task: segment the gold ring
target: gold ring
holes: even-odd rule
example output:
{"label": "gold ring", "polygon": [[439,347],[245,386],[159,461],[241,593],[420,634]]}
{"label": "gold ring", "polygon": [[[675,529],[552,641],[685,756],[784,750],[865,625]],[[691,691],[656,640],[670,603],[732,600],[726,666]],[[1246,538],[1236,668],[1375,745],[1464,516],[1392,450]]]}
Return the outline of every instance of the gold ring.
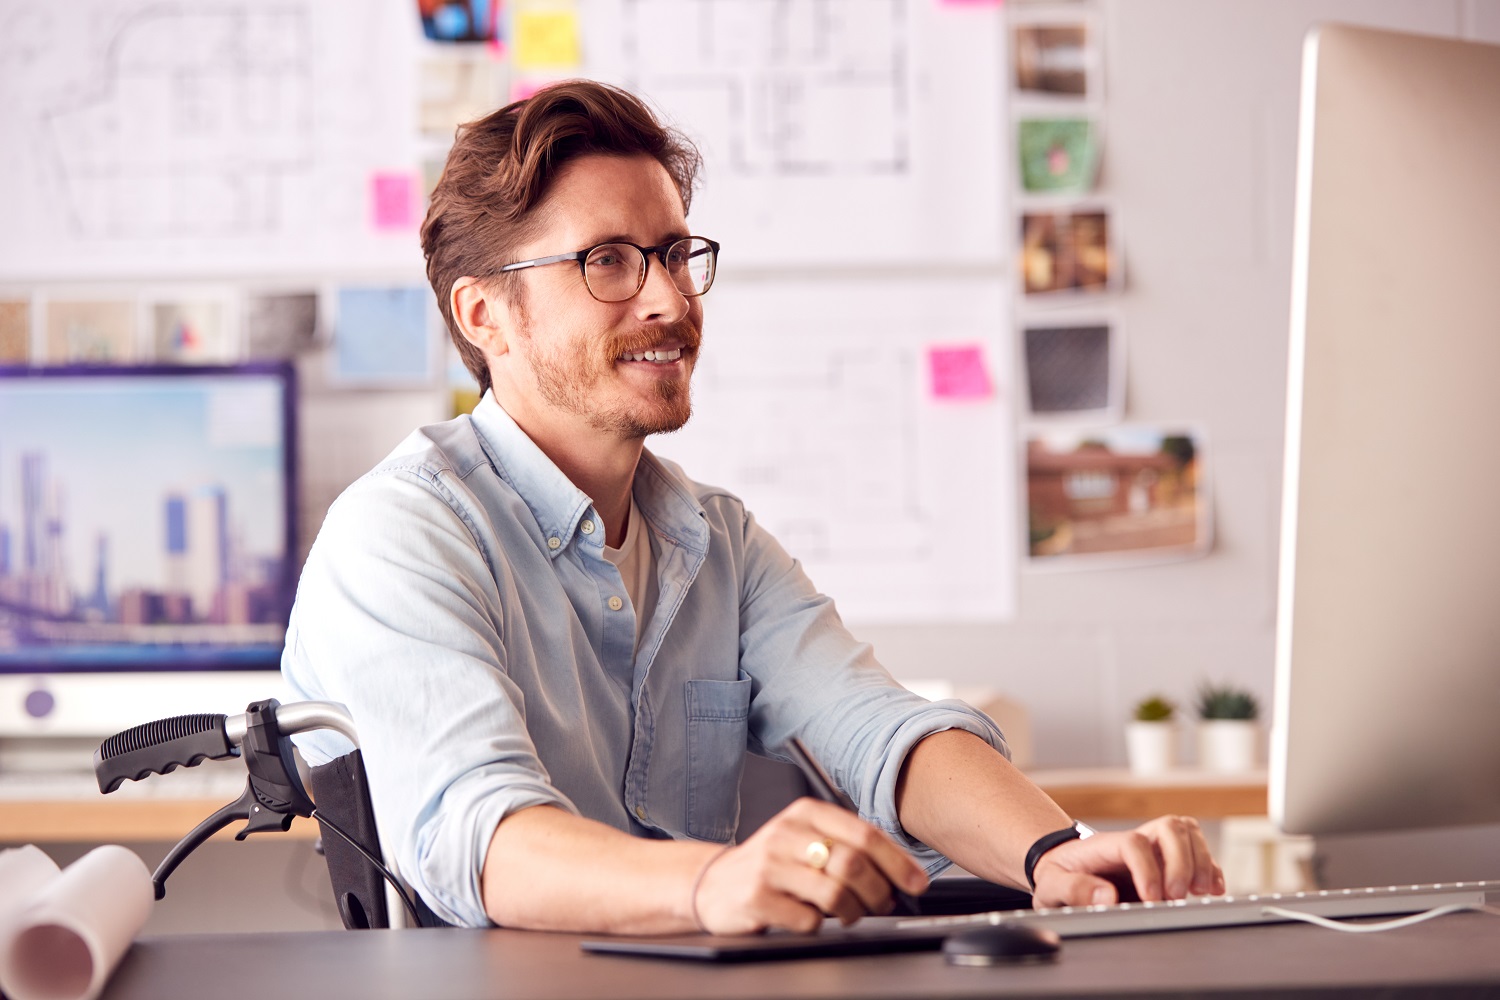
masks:
{"label": "gold ring", "polygon": [[833,840],[825,837],[811,842],[807,846],[804,853],[807,864],[814,869],[820,871],[826,868],[830,859]]}

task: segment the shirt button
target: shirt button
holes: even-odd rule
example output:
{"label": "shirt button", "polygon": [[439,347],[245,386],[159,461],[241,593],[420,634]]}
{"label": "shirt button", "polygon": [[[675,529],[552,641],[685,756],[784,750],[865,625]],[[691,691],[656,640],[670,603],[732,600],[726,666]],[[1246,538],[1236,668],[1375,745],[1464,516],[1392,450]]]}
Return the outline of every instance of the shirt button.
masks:
{"label": "shirt button", "polygon": [[646,811],[643,806],[638,805],[634,811],[637,818],[644,821],[646,817]]}
{"label": "shirt button", "polygon": [[581,521],[580,530],[587,535],[593,533],[595,529],[595,523],[591,520],[586,520]]}
{"label": "shirt button", "polygon": [[623,601],[617,596],[611,596],[607,602],[609,608],[614,611],[619,611],[623,606]]}
{"label": "shirt button", "polygon": [[561,547],[561,540],[557,537],[553,536],[548,538],[547,543],[549,549],[555,550]]}

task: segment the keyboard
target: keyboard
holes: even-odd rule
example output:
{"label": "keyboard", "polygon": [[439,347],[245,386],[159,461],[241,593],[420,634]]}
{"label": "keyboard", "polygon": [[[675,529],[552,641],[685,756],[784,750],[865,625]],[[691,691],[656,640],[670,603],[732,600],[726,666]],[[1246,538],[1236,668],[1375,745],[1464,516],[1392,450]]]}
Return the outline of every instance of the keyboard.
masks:
{"label": "keyboard", "polygon": [[1285,911],[1330,919],[1389,916],[1418,913],[1442,907],[1481,908],[1500,901],[1500,880],[1433,884],[1189,898],[1182,900],[1001,911],[951,916],[916,917],[898,920],[898,929],[928,930],[981,925],[1019,925],[1047,927],[1062,937],[1082,937],[1284,922],[1296,919]]}

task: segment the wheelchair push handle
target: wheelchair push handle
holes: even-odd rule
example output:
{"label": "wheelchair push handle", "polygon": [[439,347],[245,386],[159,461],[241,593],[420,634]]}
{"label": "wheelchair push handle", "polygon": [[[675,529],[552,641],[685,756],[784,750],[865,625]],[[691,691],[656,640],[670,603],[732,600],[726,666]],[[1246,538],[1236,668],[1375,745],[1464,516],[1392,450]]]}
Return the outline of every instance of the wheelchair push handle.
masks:
{"label": "wheelchair push handle", "polygon": [[[94,768],[101,792],[110,793],[126,780],[143,780],[153,773],[164,774],[181,767],[193,767],[208,759],[224,759],[240,755],[240,748],[252,723],[249,712],[240,715],[208,714],[183,715],[152,721],[123,731],[105,740],[94,753]],[[327,702],[300,702],[274,706],[276,726],[286,735],[317,729],[333,729],[358,744],[357,733],[344,706]]]}
{"label": "wheelchair push handle", "polygon": [[133,727],[108,738],[93,752],[94,768],[101,793],[110,793],[126,780],[141,780],[153,773],[165,774],[180,766],[193,767],[208,759],[222,759],[237,756],[239,751],[236,741],[231,741],[226,731],[226,716],[222,714],[193,714],[161,719]]}

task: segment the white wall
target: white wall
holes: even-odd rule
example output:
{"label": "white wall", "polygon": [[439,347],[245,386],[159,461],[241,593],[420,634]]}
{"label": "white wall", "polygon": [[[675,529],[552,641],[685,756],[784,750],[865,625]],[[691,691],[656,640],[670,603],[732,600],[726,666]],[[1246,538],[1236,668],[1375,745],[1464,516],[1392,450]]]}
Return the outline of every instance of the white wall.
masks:
{"label": "white wall", "polygon": [[1200,420],[1208,430],[1215,485],[1216,546],[1210,556],[1192,563],[1127,570],[1022,576],[1018,618],[1006,625],[862,629],[884,661],[901,677],[940,678],[994,687],[1025,702],[1032,711],[1038,765],[1061,766],[1124,762],[1121,723],[1136,699],[1158,688],[1186,700],[1201,679],[1242,683],[1270,703],[1298,100],[1302,37],[1310,25],[1327,20],[1500,42],[1500,3],[1495,0],[1105,0],[1106,131],[1102,194],[1116,207],[1128,285],[1117,303],[1129,339],[1127,419],[1145,421]]}

